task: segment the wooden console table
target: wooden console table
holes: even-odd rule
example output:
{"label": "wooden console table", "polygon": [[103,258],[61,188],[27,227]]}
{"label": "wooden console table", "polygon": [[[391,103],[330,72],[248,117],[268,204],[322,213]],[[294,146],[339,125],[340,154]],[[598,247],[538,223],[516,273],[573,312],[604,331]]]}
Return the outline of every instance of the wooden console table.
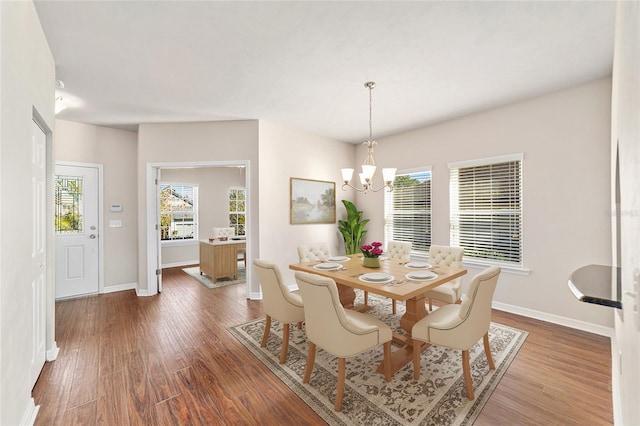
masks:
{"label": "wooden console table", "polygon": [[246,249],[246,242],[243,240],[230,240],[225,241],[213,240],[215,241],[200,240],[199,250],[200,266],[200,273],[209,275],[215,283],[218,278],[231,277],[238,280],[238,269],[237,265],[238,259],[238,251],[242,249]]}

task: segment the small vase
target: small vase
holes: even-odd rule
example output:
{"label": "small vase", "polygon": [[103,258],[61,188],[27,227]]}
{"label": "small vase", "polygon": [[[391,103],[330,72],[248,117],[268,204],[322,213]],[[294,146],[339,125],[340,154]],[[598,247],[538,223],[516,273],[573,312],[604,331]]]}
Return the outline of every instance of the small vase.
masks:
{"label": "small vase", "polygon": [[380,259],[376,257],[377,258],[372,258],[364,257],[363,260],[363,265],[364,267],[375,268],[379,268],[380,266]]}

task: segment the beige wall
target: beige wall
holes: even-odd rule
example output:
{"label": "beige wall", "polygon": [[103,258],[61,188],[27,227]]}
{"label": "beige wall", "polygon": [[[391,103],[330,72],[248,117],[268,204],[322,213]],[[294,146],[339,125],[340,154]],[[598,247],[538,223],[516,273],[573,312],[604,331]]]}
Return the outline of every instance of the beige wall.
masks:
{"label": "beige wall", "polygon": [[[232,187],[244,187],[244,169],[236,167],[206,167],[202,168],[192,168],[162,169],[161,174],[161,182],[198,184],[198,228],[199,239],[206,239],[212,236],[212,227],[229,227],[228,202],[228,190]],[[195,242],[181,242],[176,245],[164,244],[161,251],[162,267],[187,265],[199,262],[199,243]]]}
{"label": "beige wall", "polygon": [[[147,216],[148,212],[147,199],[147,169],[150,164],[160,165],[165,164],[217,162],[249,160],[250,186],[251,190],[248,194],[250,210],[248,228],[250,233],[249,240],[249,256],[258,252],[259,237],[258,202],[259,185],[258,178],[259,171],[258,160],[258,122],[253,120],[241,121],[191,123],[141,124],[139,128],[138,147],[138,181],[139,231],[138,236],[139,294],[155,294],[155,288],[147,288],[148,274],[146,269],[148,252],[147,243]],[[250,292],[259,294],[259,285],[256,277],[251,275],[249,279],[250,285]]]}
{"label": "beige wall", "polygon": [[[449,244],[449,188],[448,163],[515,153],[524,153],[523,169],[524,183],[524,266],[532,271],[528,276],[502,272],[494,300],[505,309],[579,327],[595,325],[596,331],[606,332],[612,325],[611,309],[577,301],[566,286],[571,271],[588,264],[611,265],[610,168],[609,157],[611,80],[603,79],[594,82],[432,126],[378,140],[376,155],[380,167],[391,166],[406,169],[429,165],[433,167],[433,244]],[[358,204],[371,220],[369,227],[371,238],[383,239],[383,193],[358,196]],[[473,268],[465,278],[464,284],[481,269]],[[358,157],[364,153],[360,148]]]}
{"label": "beige wall", "polygon": [[337,229],[337,224],[316,224],[290,225],[290,178],[293,177],[336,182],[336,197],[337,219],[344,219],[346,215],[341,200],[353,198],[353,191],[342,191],[340,168],[351,166],[354,161],[355,146],[349,144],[298,131],[267,121],[260,121],[260,213],[261,228],[260,235],[260,255],[263,260],[277,263],[289,284],[294,284],[293,274],[288,268],[289,264],[298,262],[296,246],[312,242],[328,242],[333,254],[344,254],[344,246],[342,238]]}
{"label": "beige wall", "polygon": [[[118,289],[135,288],[138,274],[137,255],[138,208],[136,179],[137,134],[134,132],[61,120],[56,120],[55,149],[55,160],[59,161],[98,164],[103,165],[103,211],[103,231],[101,236],[104,252],[102,257],[104,261],[103,291],[108,292]],[[109,227],[110,220],[120,220],[123,227],[115,228]],[[109,207],[113,204],[120,204],[123,212],[112,212]]]}
{"label": "beige wall", "polygon": [[33,218],[31,167],[32,163],[32,118],[38,115],[46,133],[48,148],[46,163],[48,184],[47,195],[47,234],[50,234],[53,221],[50,207],[52,199],[51,170],[53,165],[50,134],[54,126],[54,97],[55,65],[32,2],[0,2],[0,90],[2,94],[0,108],[0,335],[0,425],[31,424],[35,415],[35,407],[31,394],[31,363],[35,330],[33,319],[39,317],[33,311],[32,278],[44,271],[46,278],[46,312],[39,313],[46,316],[46,346],[48,359],[54,358],[57,351],[55,339],[52,238],[48,236],[46,243],[46,265],[32,264],[32,244],[36,228]]}

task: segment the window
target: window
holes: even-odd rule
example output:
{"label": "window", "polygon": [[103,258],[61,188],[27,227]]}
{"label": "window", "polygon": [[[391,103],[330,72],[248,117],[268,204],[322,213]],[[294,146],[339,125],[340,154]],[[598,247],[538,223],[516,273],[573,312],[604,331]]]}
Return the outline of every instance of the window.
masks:
{"label": "window", "polygon": [[431,243],[431,168],[403,171],[397,173],[394,182],[394,191],[385,193],[385,242],[390,240],[412,242],[412,253],[428,254]]}
{"label": "window", "polygon": [[81,234],[83,230],[83,180],[82,176],[71,176],[55,175],[55,230],[57,235]]}
{"label": "window", "polygon": [[160,183],[160,203],[161,237],[161,241],[188,240],[198,239],[197,230],[197,204],[198,188],[196,185],[186,184]]}
{"label": "window", "polygon": [[230,227],[234,227],[236,235],[245,235],[245,218],[246,214],[245,212],[246,188],[229,188],[229,219]]}
{"label": "window", "polygon": [[522,268],[522,164],[523,154],[514,155],[474,161],[449,164],[450,172],[450,237],[451,245],[464,247],[465,260]]}

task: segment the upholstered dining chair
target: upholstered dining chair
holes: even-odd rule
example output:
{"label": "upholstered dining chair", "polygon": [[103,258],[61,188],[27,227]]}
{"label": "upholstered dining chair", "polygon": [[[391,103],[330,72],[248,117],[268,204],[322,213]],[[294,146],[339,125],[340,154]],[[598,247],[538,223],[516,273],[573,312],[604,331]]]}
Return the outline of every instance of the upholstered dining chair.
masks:
{"label": "upholstered dining chair", "polygon": [[[300,262],[324,261],[331,257],[329,246],[326,242],[319,242],[305,245],[301,245],[297,247],[298,255]],[[366,305],[368,302],[368,291],[363,291],[364,304]]]}
{"label": "upholstered dining chair", "polygon": [[297,292],[290,292],[288,288],[284,283],[279,268],[276,264],[266,262],[256,258],[253,263],[261,285],[262,291],[264,310],[266,314],[266,322],[261,347],[265,347],[270,333],[271,323],[272,317],[283,324],[282,348],[279,361],[282,365],[285,362],[287,355],[290,330],[290,323],[298,323],[299,328],[301,328],[301,322],[304,321],[304,309],[301,295]]}
{"label": "upholstered dining chair", "polygon": [[390,327],[378,319],[370,315],[351,310],[345,310],[339,301],[339,297],[335,281],[330,278],[298,271],[295,275],[305,305],[305,322],[308,345],[308,355],[304,374],[303,383],[309,383],[315,361],[316,345],[338,358],[338,375],[335,405],[335,411],[341,411],[345,379],[345,359],[356,355],[379,345],[384,345],[383,369],[386,382],[391,381],[391,346],[392,332]]}
{"label": "upholstered dining chair", "polygon": [[[461,267],[463,258],[464,250],[462,247],[456,247],[435,245],[431,245],[429,253],[429,262],[435,267],[439,266],[456,267]],[[450,304],[459,303],[461,295],[461,286],[462,276],[456,279],[441,285],[427,292],[424,296],[429,299],[429,311],[433,310],[432,298]]]}
{"label": "upholstered dining chair", "polygon": [[[409,262],[413,243],[409,242],[392,241],[387,242],[386,254],[389,259],[394,260],[401,262]],[[396,300],[392,298],[392,313],[396,315]]]}
{"label": "upholstered dining chair", "polygon": [[314,243],[305,245],[301,245],[297,247],[299,261],[302,262],[323,261],[328,259],[331,255],[328,243],[324,242],[318,242]]}
{"label": "upholstered dining chair", "polygon": [[501,270],[495,265],[482,271],[472,279],[467,294],[463,295],[461,304],[451,304],[443,306],[414,324],[412,329],[413,347],[413,363],[414,379],[419,379],[420,373],[420,355],[422,351],[422,342],[462,350],[462,361],[465,384],[468,399],[473,401],[474,395],[470,369],[469,350],[482,336],[484,343],[484,349],[489,367],[493,370],[495,366],[491,355],[488,332],[490,325],[492,299]]}

